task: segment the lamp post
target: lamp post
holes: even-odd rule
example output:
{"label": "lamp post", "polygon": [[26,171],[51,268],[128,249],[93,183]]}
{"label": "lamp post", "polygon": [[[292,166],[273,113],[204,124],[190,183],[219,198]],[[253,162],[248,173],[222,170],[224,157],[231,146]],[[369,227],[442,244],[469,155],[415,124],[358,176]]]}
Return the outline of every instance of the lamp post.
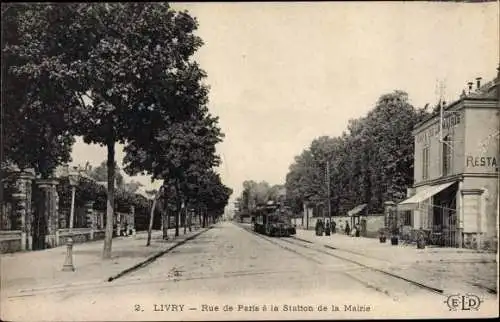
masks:
{"label": "lamp post", "polygon": [[73,231],[74,213],[75,201],[76,187],[78,183],[79,179],[79,173],[75,171],[68,173],[69,183],[71,187],[71,204],[69,224],[69,235],[67,239],[67,249],[65,262],[63,266],[63,271],[75,271],[75,268],[73,264]]}

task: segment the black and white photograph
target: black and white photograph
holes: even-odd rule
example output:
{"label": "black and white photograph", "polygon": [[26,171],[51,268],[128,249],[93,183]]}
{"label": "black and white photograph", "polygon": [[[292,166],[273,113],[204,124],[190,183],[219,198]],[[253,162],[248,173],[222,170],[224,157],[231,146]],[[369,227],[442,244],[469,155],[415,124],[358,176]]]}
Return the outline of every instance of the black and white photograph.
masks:
{"label": "black and white photograph", "polygon": [[0,321],[186,321],[424,319],[499,318],[498,267],[500,128],[500,2],[496,1],[370,1],[184,2],[2,2],[0,236]]}

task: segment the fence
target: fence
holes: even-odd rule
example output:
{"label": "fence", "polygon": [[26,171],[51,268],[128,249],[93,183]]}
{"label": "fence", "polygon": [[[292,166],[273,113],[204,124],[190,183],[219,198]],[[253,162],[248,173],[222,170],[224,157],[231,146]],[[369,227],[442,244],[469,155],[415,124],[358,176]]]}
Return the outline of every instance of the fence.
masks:
{"label": "fence", "polygon": [[[0,251],[3,253],[56,247],[65,244],[70,234],[70,217],[72,198],[71,187],[67,178],[51,179],[36,179],[32,172],[8,171],[2,173],[2,180],[0,188],[2,192],[2,199],[0,205]],[[104,238],[104,228],[106,224],[105,210],[100,210],[94,208],[106,208],[106,196],[103,188],[87,180],[81,180],[75,190],[76,194],[72,229],[71,234],[75,243]],[[146,198],[135,195],[131,197],[122,194],[121,200],[115,199],[115,236],[120,234],[121,229],[135,232],[135,220],[136,216],[143,220],[149,217],[147,213],[148,203]],[[116,212],[117,209],[131,209],[127,212]],[[138,203],[137,211],[133,210],[133,202]]]}

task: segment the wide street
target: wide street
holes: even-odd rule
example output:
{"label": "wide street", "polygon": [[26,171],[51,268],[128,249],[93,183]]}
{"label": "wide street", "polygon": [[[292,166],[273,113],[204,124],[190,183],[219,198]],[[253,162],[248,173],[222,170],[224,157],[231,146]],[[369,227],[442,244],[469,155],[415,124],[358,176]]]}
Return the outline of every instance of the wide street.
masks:
{"label": "wide street", "polygon": [[[446,296],[370,268],[377,264],[368,257],[365,265],[356,260],[345,259],[333,250],[327,250],[304,240],[292,238],[272,238],[254,234],[246,230],[249,226],[235,224],[231,222],[222,222],[148,265],[112,281],[60,289],[48,289],[2,299],[2,318],[9,320],[133,320],[225,319],[288,318],[349,318],[390,315],[403,316],[453,316],[445,303]],[[491,301],[484,304],[476,315],[492,311],[496,301]],[[457,312],[463,318],[469,312]]]}

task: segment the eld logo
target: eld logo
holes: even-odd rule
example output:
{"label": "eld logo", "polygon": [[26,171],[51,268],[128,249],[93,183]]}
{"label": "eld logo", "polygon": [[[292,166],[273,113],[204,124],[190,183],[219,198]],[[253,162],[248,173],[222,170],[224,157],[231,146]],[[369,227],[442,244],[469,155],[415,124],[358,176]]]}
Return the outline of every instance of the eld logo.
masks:
{"label": "eld logo", "polygon": [[463,311],[478,310],[482,301],[479,297],[473,294],[468,294],[462,295],[459,294],[455,295],[450,295],[445,302],[448,306],[450,311],[456,311],[460,310]]}

